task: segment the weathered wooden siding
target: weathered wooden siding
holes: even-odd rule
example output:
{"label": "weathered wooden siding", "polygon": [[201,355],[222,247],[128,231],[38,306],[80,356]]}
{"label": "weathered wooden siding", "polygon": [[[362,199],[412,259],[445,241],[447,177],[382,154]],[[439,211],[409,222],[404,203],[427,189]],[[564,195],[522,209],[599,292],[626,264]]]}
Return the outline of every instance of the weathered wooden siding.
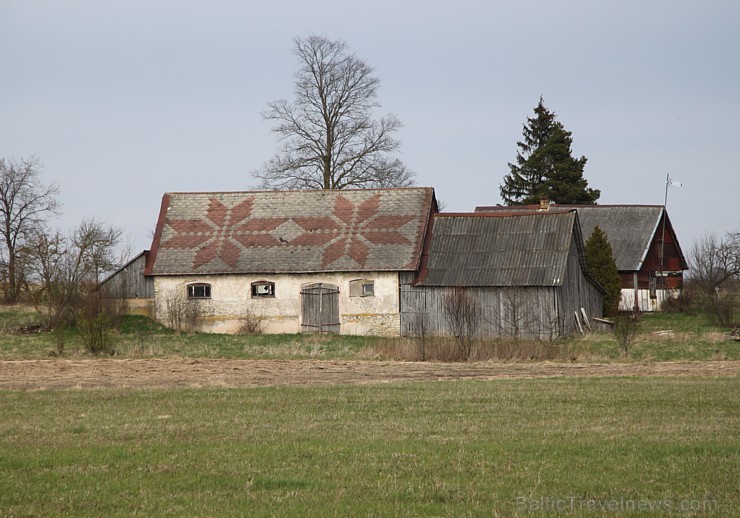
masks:
{"label": "weathered wooden siding", "polygon": [[580,264],[576,241],[572,240],[570,247],[566,270],[566,277],[562,286],[558,291],[559,320],[561,324],[561,333],[566,336],[576,334],[578,330],[575,313],[581,314],[581,309],[585,310],[590,322],[595,317],[602,318],[603,306],[603,296],[597,287],[586,277]]}
{"label": "weathered wooden siding", "polygon": [[602,293],[584,274],[580,265],[576,243],[572,241],[567,263],[566,276],[562,286],[480,287],[457,288],[453,287],[412,286],[413,275],[402,273],[400,286],[401,326],[401,336],[448,336],[452,333],[443,309],[444,299],[457,291],[462,290],[478,302],[482,315],[476,334],[476,338],[513,338],[550,340],[562,336],[568,336],[578,333],[575,313],[584,309],[589,319],[602,316]]}
{"label": "weathered wooden siding", "polygon": [[544,287],[419,287],[401,285],[401,331],[403,336],[448,336],[452,333],[443,309],[445,297],[454,295],[457,289],[462,291],[477,301],[481,311],[481,317],[475,333],[475,338],[485,338],[514,337],[527,339],[534,338],[548,339],[555,338],[559,335],[556,288]]}
{"label": "weathered wooden siding", "polygon": [[144,276],[144,270],[148,254],[146,252],[140,254],[115,273],[101,284],[101,288],[107,296],[126,299],[149,299],[154,297],[154,280],[150,277]]}
{"label": "weathered wooden siding", "polygon": [[400,290],[401,320],[401,336],[448,336],[452,333],[443,309],[444,299],[454,294],[456,290],[462,290],[477,301],[481,309],[481,319],[475,335],[478,338],[490,338],[509,337],[550,339],[559,336],[561,327],[558,321],[557,287],[476,287],[458,288],[452,287],[410,286],[414,275],[402,274]]}
{"label": "weathered wooden siding", "polygon": [[328,332],[335,333],[340,333],[339,296],[339,287],[331,284],[318,283],[316,284],[303,287],[301,291],[301,328],[302,332],[313,333],[324,333]]}

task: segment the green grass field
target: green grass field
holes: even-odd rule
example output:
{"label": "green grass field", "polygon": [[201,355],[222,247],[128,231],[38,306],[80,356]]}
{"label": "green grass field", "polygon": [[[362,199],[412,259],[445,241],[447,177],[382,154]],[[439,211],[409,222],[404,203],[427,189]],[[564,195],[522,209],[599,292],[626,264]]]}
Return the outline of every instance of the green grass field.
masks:
{"label": "green grass field", "polygon": [[0,514],[11,516],[247,515],[252,516],[505,516],[562,512],[575,516],[643,515],[646,508],[659,509],[659,514],[737,516],[740,512],[740,379],[595,378],[573,379],[423,382],[406,384],[296,388],[168,390],[87,390],[0,392]]}

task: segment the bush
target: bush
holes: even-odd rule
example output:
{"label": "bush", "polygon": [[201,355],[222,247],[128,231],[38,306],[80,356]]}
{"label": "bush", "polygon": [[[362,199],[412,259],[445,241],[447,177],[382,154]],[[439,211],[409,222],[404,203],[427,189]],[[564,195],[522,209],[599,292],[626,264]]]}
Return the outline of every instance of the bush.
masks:
{"label": "bush", "polygon": [[78,319],[77,326],[81,338],[86,349],[93,354],[98,354],[104,352],[109,352],[111,343],[110,322],[104,313],[101,312],[95,315],[85,316]]}
{"label": "bush", "polygon": [[630,312],[622,313],[616,316],[613,331],[614,334],[620,347],[621,356],[626,359],[629,355],[629,351],[640,330],[641,313],[638,309]]}
{"label": "bush", "polygon": [[442,310],[447,322],[450,332],[455,338],[457,345],[457,350],[451,360],[465,361],[469,359],[472,348],[472,341],[482,316],[482,311],[478,302],[475,298],[467,293],[464,288],[454,288],[450,294],[445,295],[442,301]]}
{"label": "bush", "polygon": [[695,309],[694,305],[695,299],[689,290],[683,290],[675,297],[668,297],[661,303],[661,310],[666,313],[674,314],[683,313],[690,313]]}
{"label": "bush", "polygon": [[239,319],[239,325],[238,334],[243,335],[257,335],[262,333],[262,324],[264,320],[263,316],[254,314],[247,309],[244,316]]}
{"label": "bush", "polygon": [[169,293],[164,297],[165,309],[165,317],[170,327],[178,332],[184,331],[189,333],[193,333],[197,330],[201,320],[201,310],[198,300],[189,300],[184,291],[177,290]]}
{"label": "bush", "polygon": [[736,300],[734,293],[717,293],[710,304],[709,308],[715,320],[719,325],[727,327],[733,326],[735,322]]}
{"label": "bush", "polygon": [[112,331],[120,320],[120,316],[117,312],[118,306],[114,303],[102,299],[100,293],[96,291],[85,295],[77,309],[75,323],[86,350],[91,353],[96,354],[112,352]]}

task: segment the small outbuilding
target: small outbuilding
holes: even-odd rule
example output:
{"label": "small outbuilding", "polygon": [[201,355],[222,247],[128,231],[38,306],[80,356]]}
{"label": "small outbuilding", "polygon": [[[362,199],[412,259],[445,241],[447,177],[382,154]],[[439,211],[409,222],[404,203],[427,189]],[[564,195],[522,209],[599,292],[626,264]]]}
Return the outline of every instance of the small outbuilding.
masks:
{"label": "small outbuilding", "polygon": [[154,291],[154,283],[153,278],[145,275],[146,264],[149,258],[149,251],[145,250],[134,257],[102,281],[99,285],[99,289],[104,296],[111,299],[125,300],[128,313],[151,316],[153,311]]}
{"label": "small outbuilding", "polygon": [[474,312],[477,320],[474,336],[480,338],[506,337],[548,340],[577,333],[593,318],[602,316],[603,290],[589,275],[578,216],[575,211],[561,213],[547,212],[529,214],[496,211],[490,212],[454,214],[435,214],[420,270],[414,277],[404,274],[402,278],[406,281],[401,288],[401,333],[406,336],[455,334],[450,312],[459,312],[455,301],[463,300]]}

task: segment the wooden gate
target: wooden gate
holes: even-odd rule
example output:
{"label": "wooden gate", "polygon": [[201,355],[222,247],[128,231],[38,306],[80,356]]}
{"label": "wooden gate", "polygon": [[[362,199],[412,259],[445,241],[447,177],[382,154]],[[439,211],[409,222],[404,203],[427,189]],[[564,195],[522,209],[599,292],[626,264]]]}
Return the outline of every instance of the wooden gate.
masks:
{"label": "wooden gate", "polygon": [[301,290],[301,307],[302,319],[301,328],[302,332],[328,332],[339,333],[340,328],[339,307],[339,288],[335,285],[324,283],[318,283],[303,286]]}

